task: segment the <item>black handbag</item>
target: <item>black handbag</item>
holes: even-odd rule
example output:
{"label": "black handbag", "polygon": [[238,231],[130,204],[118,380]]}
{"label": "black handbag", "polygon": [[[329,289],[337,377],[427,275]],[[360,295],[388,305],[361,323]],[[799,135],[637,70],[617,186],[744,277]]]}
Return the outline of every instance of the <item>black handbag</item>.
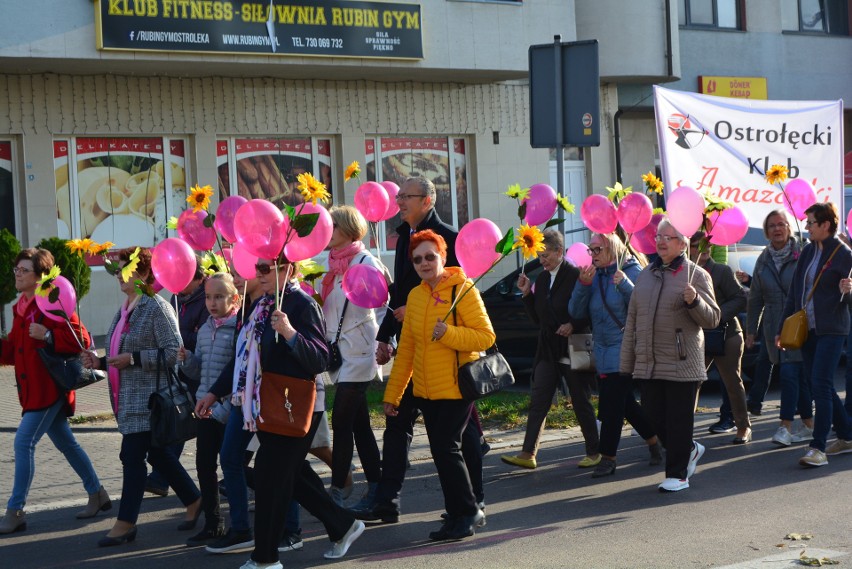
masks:
{"label": "black handbag", "polygon": [[65,393],[74,390],[78,390],[97,382],[101,381],[106,378],[106,373],[101,370],[90,369],[83,366],[80,354],[61,354],[56,352],[52,346],[48,345],[47,347],[36,349],[47,370],[60,392]]}
{"label": "black handbag", "polygon": [[[193,396],[184,384],[180,382],[174,369],[166,364],[164,351],[159,349],[157,364],[157,382],[156,391],[150,395],[148,405],[150,417],[151,443],[153,447],[163,448],[173,444],[190,440],[197,435],[197,421],[194,413],[195,401]],[[165,370],[166,384],[161,386],[161,370]]]}
{"label": "black handbag", "polygon": [[[515,381],[510,366],[498,349],[496,343],[482,354],[480,358],[458,367],[458,386],[463,399],[468,400],[476,400],[492,394],[512,385]],[[452,290],[452,302],[455,302],[456,285]],[[455,308],[453,310],[454,325],[456,323]],[[458,351],[456,355],[458,366]]]}
{"label": "black handbag", "polygon": [[726,322],[713,329],[704,329],[705,349],[705,355],[710,357],[715,356],[721,356],[725,355],[726,332],[727,332],[728,323]]}

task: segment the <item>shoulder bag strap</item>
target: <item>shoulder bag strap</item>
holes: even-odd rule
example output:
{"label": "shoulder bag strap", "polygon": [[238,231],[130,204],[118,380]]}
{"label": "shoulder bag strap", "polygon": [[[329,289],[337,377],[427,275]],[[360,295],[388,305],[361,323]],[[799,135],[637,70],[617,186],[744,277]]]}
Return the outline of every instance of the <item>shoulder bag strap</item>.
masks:
{"label": "shoulder bag strap", "polygon": [[[345,301],[339,321],[338,327],[334,341],[336,344],[339,340],[341,334],[343,321],[344,321],[345,313],[349,303],[348,296]],[[363,255],[357,264],[361,264],[366,258],[366,255]]]}
{"label": "shoulder bag strap", "polygon": [[810,301],[815,291],[819,281],[822,275],[839,249],[841,248],[842,244],[838,244],[826,262],[822,267],[814,282],[814,283],[803,305],[803,309]]}
{"label": "shoulder bag strap", "polygon": [[[451,293],[451,303],[452,305],[455,301],[457,285],[453,285]],[[456,308],[454,307],[452,311],[454,325],[458,326],[457,325],[456,314]],[[456,351],[457,368],[460,367],[460,362],[458,354],[458,351]]]}
{"label": "shoulder bag strap", "polygon": [[616,316],[606,301],[604,288],[603,279],[598,279],[598,282],[603,304],[610,316],[617,325],[622,332],[624,331],[624,325]]}

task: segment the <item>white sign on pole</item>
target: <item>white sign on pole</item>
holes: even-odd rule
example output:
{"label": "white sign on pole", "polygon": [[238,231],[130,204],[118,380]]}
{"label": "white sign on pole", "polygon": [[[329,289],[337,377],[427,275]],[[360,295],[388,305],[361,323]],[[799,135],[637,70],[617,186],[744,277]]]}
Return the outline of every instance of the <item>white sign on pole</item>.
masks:
{"label": "white sign on pole", "polygon": [[783,194],[778,185],[771,185],[764,180],[766,170],[776,164],[788,166],[790,179],[801,178],[811,184],[819,202],[834,202],[843,214],[843,101],[773,101],[732,99],[671,90],[654,86],[655,110],[663,179],[667,194],[680,186],[689,186],[701,192],[708,191],[740,207],[748,217],[750,227],[761,228],[764,217],[773,209],[783,208]]}

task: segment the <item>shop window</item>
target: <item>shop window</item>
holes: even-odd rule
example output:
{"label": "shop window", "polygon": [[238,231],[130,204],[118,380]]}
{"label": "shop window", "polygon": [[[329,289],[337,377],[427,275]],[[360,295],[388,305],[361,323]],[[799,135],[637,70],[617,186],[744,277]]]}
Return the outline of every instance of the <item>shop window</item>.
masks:
{"label": "shop window", "polygon": [[331,139],[303,138],[234,138],[217,140],[218,181],[220,198],[238,194],[248,199],[266,199],[280,208],[284,203],[295,206],[303,202],[298,186],[297,178],[299,174],[309,172],[326,185],[329,193],[333,195],[333,186],[331,162]]}
{"label": "shop window", "polygon": [[782,0],[781,6],[782,14],[782,30],[787,31],[850,36],[850,4],[850,0]]}
{"label": "shop window", "polygon": [[683,27],[728,29],[740,30],[744,29],[744,6],[742,0],[679,0],[679,25]]}
{"label": "shop window", "polygon": [[[392,181],[399,184],[409,176],[424,176],[433,182],[436,188],[436,211],[443,221],[458,228],[469,222],[468,157],[465,138],[448,137],[383,137],[366,140],[366,179],[373,181]],[[398,214],[383,223],[378,232],[382,241],[382,250],[391,251],[395,248],[397,236],[396,229],[402,222]]]}
{"label": "shop window", "polygon": [[150,138],[94,138],[83,137],[54,141],[55,184],[57,205],[57,233],[60,238],[90,238],[99,243],[111,240],[117,247],[152,246],[168,236],[166,226],[169,216],[176,215],[185,208],[186,188],[185,141],[180,139]]}
{"label": "shop window", "polygon": [[14,235],[16,234],[15,214],[16,210],[14,200],[14,188],[12,170],[12,146],[10,141],[0,141],[0,229],[6,229]]}

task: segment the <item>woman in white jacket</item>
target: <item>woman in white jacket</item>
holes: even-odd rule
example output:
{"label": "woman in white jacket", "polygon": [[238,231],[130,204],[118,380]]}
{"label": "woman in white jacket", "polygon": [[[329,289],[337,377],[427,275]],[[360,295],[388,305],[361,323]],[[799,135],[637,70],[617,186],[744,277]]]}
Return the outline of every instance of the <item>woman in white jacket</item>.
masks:
{"label": "woman in white jacket", "polygon": [[333,233],[330,241],[329,270],[322,282],[321,296],[323,300],[323,310],[327,325],[326,336],[329,342],[337,342],[342,361],[339,369],[329,371],[336,388],[332,417],[333,446],[332,457],[332,497],[339,505],[343,505],[345,484],[353,456],[353,440],[358,452],[368,485],[368,490],[363,499],[371,503],[381,476],[380,453],[370,424],[366,394],[369,384],[377,376],[381,382],[380,369],[376,362],[376,335],[385,309],[366,309],[347,301],[342,288],[343,275],[349,268],[358,264],[372,265],[384,273],[384,266],[368,252],[361,241],[368,231],[367,222],[357,209],[348,205],[332,208]]}

